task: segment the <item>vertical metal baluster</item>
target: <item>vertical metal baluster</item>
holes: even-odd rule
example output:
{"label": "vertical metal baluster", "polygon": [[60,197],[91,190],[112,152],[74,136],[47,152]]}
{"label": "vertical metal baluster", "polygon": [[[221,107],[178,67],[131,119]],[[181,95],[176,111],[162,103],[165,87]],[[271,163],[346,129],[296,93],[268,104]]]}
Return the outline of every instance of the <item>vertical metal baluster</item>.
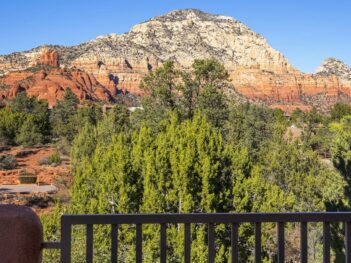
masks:
{"label": "vertical metal baluster", "polygon": [[118,225],[113,224],[112,226],[111,224],[111,263],[117,263],[118,258],[117,253],[118,255]]}
{"label": "vertical metal baluster", "polygon": [[86,224],[86,262],[88,263],[92,263],[93,261],[93,226],[92,224],[88,224],[87,226]]}
{"label": "vertical metal baluster", "polygon": [[136,227],[136,262],[138,263],[142,263],[142,226],[141,224],[137,224]]}
{"label": "vertical metal baluster", "polygon": [[256,222],[255,225],[255,263],[260,263],[261,261],[261,224],[260,222]]}
{"label": "vertical metal baluster", "polygon": [[351,263],[351,222],[346,222],[345,225],[345,259],[346,263]]}
{"label": "vertical metal baluster", "polygon": [[214,263],[215,257],[215,240],[214,225],[213,223],[209,223],[208,226],[208,262],[210,263]]}
{"label": "vertical metal baluster", "polygon": [[233,263],[237,263],[239,262],[238,255],[239,254],[238,247],[238,225],[237,223],[233,223],[232,225],[231,234],[231,262]]}
{"label": "vertical metal baluster", "polygon": [[330,263],[330,223],[328,222],[324,222],[323,225],[323,263]]}
{"label": "vertical metal baluster", "polygon": [[72,233],[71,225],[68,221],[68,220],[69,219],[64,216],[62,216],[61,221],[61,263],[70,263],[71,261],[71,231]]}
{"label": "vertical metal baluster", "polygon": [[186,263],[190,263],[191,261],[191,227],[189,223],[186,223],[184,227],[184,262]]}
{"label": "vertical metal baluster", "polygon": [[164,223],[161,224],[160,242],[161,253],[160,254],[160,262],[162,263],[166,263],[167,255],[167,245],[166,228],[166,224]]}
{"label": "vertical metal baluster", "polygon": [[284,263],[285,259],[285,238],[284,227],[284,223],[282,222],[278,222],[278,262],[280,263]]}
{"label": "vertical metal baluster", "polygon": [[308,250],[307,233],[307,222],[301,222],[300,231],[300,243],[301,259],[301,263],[307,263],[308,261],[308,255],[307,248]]}

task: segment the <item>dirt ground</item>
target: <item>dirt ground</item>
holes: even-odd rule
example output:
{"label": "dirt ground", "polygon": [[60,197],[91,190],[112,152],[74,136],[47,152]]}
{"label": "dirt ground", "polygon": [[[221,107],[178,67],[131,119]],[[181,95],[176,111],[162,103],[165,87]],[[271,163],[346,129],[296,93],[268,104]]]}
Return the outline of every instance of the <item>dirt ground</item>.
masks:
{"label": "dirt ground", "polygon": [[64,159],[60,165],[56,166],[44,165],[40,165],[39,161],[56,153],[56,148],[49,146],[44,146],[42,147],[28,148],[16,147],[12,147],[0,153],[2,155],[11,155],[15,156],[18,163],[17,168],[10,170],[0,170],[0,184],[19,184],[18,177],[21,170],[24,170],[29,173],[37,175],[38,179],[40,183],[51,184],[53,183],[55,177],[69,172],[69,158]]}
{"label": "dirt ground", "polygon": [[14,155],[18,163],[15,169],[9,170],[0,170],[0,185],[19,185],[19,181],[18,177],[22,169],[29,173],[37,175],[39,181],[41,185],[53,185],[58,190],[53,193],[13,193],[9,194],[4,192],[0,193],[0,204],[16,204],[29,206],[38,214],[46,213],[50,212],[56,201],[64,202],[68,202],[70,198],[70,187],[72,182],[72,178],[70,172],[70,162],[68,157],[61,156],[62,163],[56,166],[48,165],[40,165],[39,161],[52,155],[58,151],[52,146],[44,146],[40,147],[25,148],[19,147],[12,147],[1,151],[0,155]]}

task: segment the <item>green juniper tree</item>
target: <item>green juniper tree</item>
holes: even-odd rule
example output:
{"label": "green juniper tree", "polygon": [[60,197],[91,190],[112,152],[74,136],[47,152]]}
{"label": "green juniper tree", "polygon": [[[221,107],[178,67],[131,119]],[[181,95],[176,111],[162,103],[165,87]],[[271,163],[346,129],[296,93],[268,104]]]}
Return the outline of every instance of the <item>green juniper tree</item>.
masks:
{"label": "green juniper tree", "polygon": [[[80,129],[72,133],[73,140],[71,154],[73,176],[72,199],[69,209],[70,213],[194,213],[239,212],[334,211],[338,209],[348,207],[347,176],[349,142],[348,119],[332,124],[330,132],[327,127],[328,118],[321,118],[316,112],[304,113],[297,112],[294,118],[286,118],[281,111],[251,104],[235,105],[224,99],[222,88],[227,85],[228,75],[223,66],[215,60],[199,60],[194,62],[192,70],[184,73],[171,62],[166,63],[144,79],[142,87],[149,96],[143,102],[143,109],[132,113],[120,105],[104,115],[86,114],[82,111],[76,110],[71,119]],[[143,229],[143,261],[148,262],[159,262],[159,226],[145,225]],[[181,262],[183,258],[184,225],[168,225],[167,230],[169,262]],[[192,262],[207,262],[207,225],[192,224]],[[119,256],[122,262],[135,262],[135,226],[121,226],[119,233]],[[216,225],[216,262],[230,262],[230,227],[225,225]],[[253,260],[254,228],[249,224],[241,224],[239,231],[240,243],[240,261],[249,262]],[[332,154],[336,170],[322,162],[318,153],[319,146],[314,142],[317,136],[326,137],[318,129],[323,125],[329,133],[333,131]],[[264,224],[262,230],[263,262],[276,262],[275,224]],[[94,238],[98,245],[94,251],[96,258],[99,262],[109,262],[109,229],[100,226],[94,229]],[[301,128],[309,129],[308,137],[299,136],[293,140],[286,138],[287,127],[298,122]],[[298,225],[288,224],[285,229],[289,248],[295,241],[293,233],[298,229]],[[311,225],[310,239],[317,244],[321,238],[319,226]],[[341,259],[342,251],[336,237],[332,245],[335,258]],[[77,240],[73,242],[79,248],[84,241],[84,231],[77,231]],[[83,253],[79,249],[73,250],[74,259],[78,262]],[[321,253],[318,248],[311,254],[318,263]],[[286,258],[291,261],[299,261],[292,251]],[[332,226],[337,236],[341,236],[341,228]]]}

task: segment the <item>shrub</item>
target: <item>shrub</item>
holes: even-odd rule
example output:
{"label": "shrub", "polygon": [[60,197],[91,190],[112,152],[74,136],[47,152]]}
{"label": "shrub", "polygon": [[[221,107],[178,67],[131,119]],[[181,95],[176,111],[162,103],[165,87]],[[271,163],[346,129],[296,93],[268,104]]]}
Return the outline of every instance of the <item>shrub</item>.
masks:
{"label": "shrub", "polygon": [[37,123],[36,124],[35,119],[33,116],[29,116],[31,117],[28,117],[20,128],[18,132],[18,134],[16,134],[16,143],[23,146],[28,147],[34,146],[40,144],[44,142],[44,137],[41,133]]}
{"label": "shrub", "polygon": [[18,112],[14,112],[8,107],[7,107],[0,110],[0,144],[4,146],[12,145],[15,144],[15,140],[16,136],[19,132],[19,130],[26,118],[26,114]]}
{"label": "shrub", "polygon": [[49,164],[48,159],[50,158],[46,157],[45,157],[43,158],[38,161],[39,166],[40,165],[48,165]]}
{"label": "shrub", "polygon": [[17,166],[17,162],[16,158],[12,155],[2,155],[4,156],[0,156],[0,169],[6,170],[10,170],[15,168]]}
{"label": "shrub", "polygon": [[57,153],[55,153],[48,157],[45,157],[37,162],[41,165],[51,165],[55,166],[60,164],[62,161],[62,160],[59,153],[55,152]]}
{"label": "shrub", "polygon": [[35,184],[37,181],[37,176],[34,174],[26,171],[26,170],[22,170],[20,171],[19,180],[21,184]]}
{"label": "shrub", "polygon": [[49,164],[60,164],[62,160],[61,159],[60,155],[57,152],[48,157],[48,160]]}

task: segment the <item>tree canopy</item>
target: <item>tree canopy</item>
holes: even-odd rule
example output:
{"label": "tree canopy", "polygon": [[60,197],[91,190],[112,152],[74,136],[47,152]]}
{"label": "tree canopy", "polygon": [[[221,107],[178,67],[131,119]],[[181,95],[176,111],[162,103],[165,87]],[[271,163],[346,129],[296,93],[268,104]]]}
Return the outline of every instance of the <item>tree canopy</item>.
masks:
{"label": "tree canopy", "polygon": [[[37,100],[21,93],[6,107],[0,109],[0,138],[2,144],[29,146],[41,144],[50,141],[56,143],[61,151],[70,154],[73,179],[70,204],[59,205],[52,215],[44,217],[46,237],[58,237],[58,222],[60,213],[203,213],[325,211],[350,210],[351,160],[351,113],[348,105],[336,104],[328,117],[314,109],[307,113],[296,109],[289,117],[279,110],[274,110],[262,105],[235,102],[226,96],[225,91],[230,85],[229,74],[221,63],[212,59],[194,60],[190,69],[184,71],[175,62],[169,61],[145,76],[140,87],[146,95],[141,102],[141,109],[132,112],[124,105],[117,104],[108,112],[103,113],[100,106],[94,103],[82,105],[69,88],[63,99],[50,111],[46,102]],[[159,231],[157,226],[150,225],[143,228],[144,259],[147,263],[159,261]],[[182,262],[183,256],[184,226],[171,225],[167,228],[170,262]],[[197,262],[206,262],[206,226],[195,223],[192,234],[192,261]],[[230,258],[230,227],[216,224],[216,262],[227,262]],[[131,226],[122,226],[119,233],[121,260],[125,262],[134,262],[135,236]],[[239,229],[241,262],[250,262],[253,257],[252,251],[254,228],[249,224],[242,224]],[[275,226],[268,224],[262,228],[263,262],[275,262],[276,256],[274,233]],[[94,233],[94,238],[99,246],[94,250],[99,262],[108,262],[109,230],[99,226]],[[332,252],[335,259],[342,259],[343,251],[340,245],[343,231],[339,226],[332,226],[336,235],[332,242]],[[314,231],[310,239],[317,244],[322,238],[320,226],[312,225],[309,231]],[[286,228],[288,241],[294,242],[294,234],[299,226],[290,223]],[[77,240],[71,241],[79,248],[84,242],[84,231],[77,229]],[[308,251],[317,263],[322,251],[316,249]],[[78,263],[83,252],[79,249],[73,251],[74,258]],[[295,254],[286,255],[290,261],[297,260]],[[290,135],[293,129],[301,131],[294,136]],[[53,255],[46,261],[55,262]]]}

